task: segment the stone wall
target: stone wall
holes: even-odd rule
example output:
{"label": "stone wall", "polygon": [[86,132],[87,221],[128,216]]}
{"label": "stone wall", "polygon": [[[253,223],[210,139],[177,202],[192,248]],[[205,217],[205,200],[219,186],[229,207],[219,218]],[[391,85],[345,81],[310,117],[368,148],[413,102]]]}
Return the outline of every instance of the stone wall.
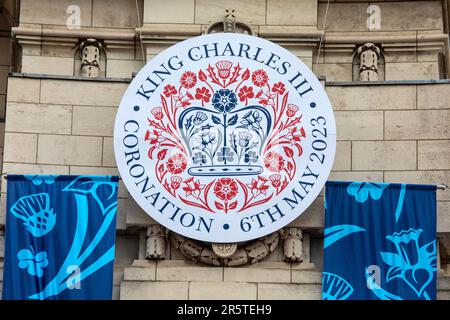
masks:
{"label": "stone wall", "polygon": [[[221,21],[226,8],[234,8],[239,21],[248,24],[254,34],[283,45],[299,57],[319,75],[326,76],[325,87],[335,111],[337,126],[337,153],[330,180],[353,180],[441,184],[450,182],[450,82],[438,79],[446,77],[448,39],[442,1],[388,1],[372,3],[348,0],[331,2],[325,24],[326,1],[306,0],[221,0],[139,0],[138,17],[134,1],[110,0],[21,0],[20,25],[11,30],[15,40],[21,48],[21,72],[8,77],[6,97],[0,84],[0,97],[7,100],[4,151],[3,173],[102,174],[118,174],[113,153],[112,135],[116,109],[133,73],[141,68],[144,58],[149,60],[165,48],[183,39],[202,34],[211,23]],[[235,268],[209,267],[189,262],[168,243],[166,250],[166,261],[145,261],[145,228],[155,222],[144,213],[128,195],[124,186],[120,183],[114,287],[114,298],[138,298],[199,299],[210,298],[213,291],[216,298],[277,299],[297,298],[312,299],[320,298],[320,276],[323,242],[323,196],[318,197],[311,207],[290,225],[303,229],[304,262],[299,264],[285,264],[281,246],[258,265]],[[450,242],[450,191],[438,191],[438,228],[442,260],[439,298],[450,298],[449,272]],[[383,63],[380,68],[381,82],[371,83],[355,82],[355,50],[366,42],[374,42],[383,52]],[[95,79],[79,77],[79,44],[87,38],[94,38],[102,42],[101,76]],[[381,10],[381,29],[367,30],[367,9],[370,4],[378,5]],[[6,181],[2,178],[0,216],[0,269],[3,255]],[[73,3],[81,8],[80,29],[68,29],[66,8]],[[324,38],[320,41],[324,24],[326,32]],[[0,49],[0,72],[3,57]]]}

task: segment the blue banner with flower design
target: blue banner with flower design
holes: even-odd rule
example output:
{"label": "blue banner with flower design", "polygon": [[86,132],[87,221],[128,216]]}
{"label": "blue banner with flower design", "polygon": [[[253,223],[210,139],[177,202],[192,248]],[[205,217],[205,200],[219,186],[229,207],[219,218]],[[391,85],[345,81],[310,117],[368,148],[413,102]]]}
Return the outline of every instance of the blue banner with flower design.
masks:
{"label": "blue banner with flower design", "polygon": [[118,177],[98,176],[8,175],[7,182],[6,236],[3,284],[3,299],[9,300],[40,299],[112,299],[113,268],[118,186]]}
{"label": "blue banner with flower design", "polygon": [[324,259],[322,285],[322,299],[339,300],[377,300],[414,300],[418,299],[431,300],[436,299],[436,185],[421,185],[355,182],[331,182],[326,183],[325,202]]}

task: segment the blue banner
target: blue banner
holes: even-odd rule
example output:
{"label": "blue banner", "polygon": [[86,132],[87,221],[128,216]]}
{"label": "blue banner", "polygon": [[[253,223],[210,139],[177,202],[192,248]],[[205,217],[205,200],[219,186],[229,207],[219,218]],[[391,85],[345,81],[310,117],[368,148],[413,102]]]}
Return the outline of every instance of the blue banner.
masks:
{"label": "blue banner", "polygon": [[9,300],[40,299],[112,299],[113,268],[118,186],[118,177],[102,176],[63,176],[41,175],[7,175],[7,198],[6,231],[3,288],[3,299]]}
{"label": "blue banner", "polygon": [[327,182],[325,196],[324,260],[322,294],[322,299],[344,300],[375,299],[392,300],[414,300],[421,299],[432,300],[436,299],[436,186],[357,182]]}

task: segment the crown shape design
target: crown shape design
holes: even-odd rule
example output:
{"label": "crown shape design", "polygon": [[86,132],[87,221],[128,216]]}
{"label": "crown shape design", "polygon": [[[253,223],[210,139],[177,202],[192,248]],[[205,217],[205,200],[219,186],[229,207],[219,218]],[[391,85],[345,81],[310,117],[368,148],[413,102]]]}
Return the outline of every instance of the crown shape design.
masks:
{"label": "crown shape design", "polygon": [[182,112],[178,120],[178,127],[189,152],[193,165],[188,169],[188,173],[193,176],[231,176],[254,175],[260,174],[263,170],[262,161],[262,149],[270,133],[272,126],[271,116],[267,109],[259,105],[240,106],[235,93],[229,89],[220,89],[213,94],[210,107],[189,107]]}
{"label": "crown shape design", "polygon": [[268,73],[263,69],[252,70],[235,62],[225,60],[221,60],[200,69],[184,71],[160,89],[159,99],[154,99],[147,119],[149,127],[145,134],[144,140],[148,142],[148,156],[155,181],[174,197],[186,204],[213,213],[218,211],[229,212],[240,212],[265,203],[282,192],[294,178],[298,170],[297,164],[303,152],[301,141],[307,136],[301,122],[302,117],[299,106],[289,102],[289,89],[283,81],[272,81]]}

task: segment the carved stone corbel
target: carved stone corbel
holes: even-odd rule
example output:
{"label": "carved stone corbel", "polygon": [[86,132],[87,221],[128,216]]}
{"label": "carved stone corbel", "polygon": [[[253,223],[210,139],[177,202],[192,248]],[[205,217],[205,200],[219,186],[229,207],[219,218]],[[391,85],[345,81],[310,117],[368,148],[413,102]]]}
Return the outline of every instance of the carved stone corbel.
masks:
{"label": "carved stone corbel", "polygon": [[302,230],[297,227],[287,227],[283,229],[284,249],[284,260],[290,262],[303,262],[303,253],[302,234]]}
{"label": "carved stone corbel", "polygon": [[378,65],[379,59],[381,52],[379,48],[375,44],[371,43],[366,43],[357,49],[357,54],[359,57],[360,66],[359,69],[359,81],[379,81],[378,74]]}
{"label": "carved stone corbel", "polygon": [[80,74],[81,76],[86,77],[97,78],[100,74],[100,56],[102,45],[97,39],[89,38],[81,43],[80,48],[81,59]]}
{"label": "carved stone corbel", "polygon": [[147,227],[147,231],[146,252],[146,258],[149,259],[158,260],[165,259],[166,245],[166,241],[168,233],[167,229],[159,224],[153,224]]}

